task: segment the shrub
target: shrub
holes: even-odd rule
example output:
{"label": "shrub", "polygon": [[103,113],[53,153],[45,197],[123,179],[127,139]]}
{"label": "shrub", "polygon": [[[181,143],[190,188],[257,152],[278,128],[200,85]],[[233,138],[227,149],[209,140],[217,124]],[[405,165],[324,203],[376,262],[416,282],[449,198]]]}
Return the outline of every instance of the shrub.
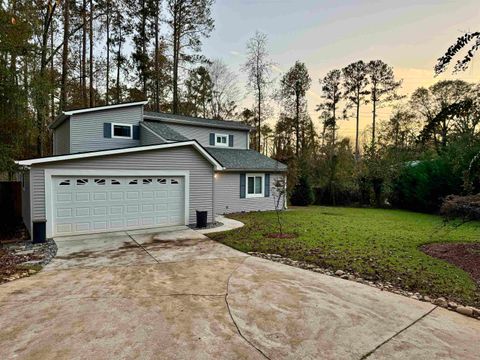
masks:
{"label": "shrub", "polygon": [[393,206],[415,211],[428,212],[434,212],[438,211],[445,196],[459,191],[462,186],[462,174],[455,173],[444,158],[438,158],[436,159],[407,164],[400,172],[398,177],[393,181],[392,188],[392,192],[390,200]]}
{"label": "shrub", "polygon": [[301,175],[298,180],[292,191],[292,193],[290,197],[290,201],[292,205],[297,206],[307,206],[311,204],[314,200],[312,187],[307,176]]}

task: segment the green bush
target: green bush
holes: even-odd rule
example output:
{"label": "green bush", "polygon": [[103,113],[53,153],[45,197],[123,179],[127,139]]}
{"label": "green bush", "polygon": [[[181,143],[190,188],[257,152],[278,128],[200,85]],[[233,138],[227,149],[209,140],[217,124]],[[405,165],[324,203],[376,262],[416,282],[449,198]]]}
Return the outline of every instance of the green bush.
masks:
{"label": "green bush", "polygon": [[298,180],[292,191],[290,198],[290,203],[295,206],[307,206],[313,203],[314,197],[313,190],[309,180],[307,176],[301,175]]}
{"label": "green bush", "polygon": [[471,161],[480,149],[480,143],[459,139],[446,147],[436,158],[425,160],[406,163],[393,181],[392,186],[392,193],[390,197],[390,201],[393,206],[405,209],[424,212],[438,212],[443,200],[449,195],[454,194],[462,195],[465,191],[464,186],[464,177]]}
{"label": "green bush", "polygon": [[399,175],[393,182],[393,189],[391,199],[390,199],[393,206],[405,209],[424,212],[434,212],[438,211],[444,197],[461,189],[462,181],[461,175],[453,173],[451,168],[443,158],[433,159],[415,163],[411,163],[406,165]]}

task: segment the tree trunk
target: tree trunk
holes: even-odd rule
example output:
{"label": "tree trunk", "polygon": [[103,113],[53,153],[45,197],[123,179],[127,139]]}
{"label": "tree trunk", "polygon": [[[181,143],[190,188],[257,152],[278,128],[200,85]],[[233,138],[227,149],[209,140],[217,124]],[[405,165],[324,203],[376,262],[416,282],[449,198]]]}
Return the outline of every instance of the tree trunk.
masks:
{"label": "tree trunk", "polygon": [[70,5],[70,0],[65,0],[64,5],[64,30],[63,39],[62,62],[61,87],[60,90],[60,99],[59,110],[62,111],[66,108],[67,96],[67,89],[68,67],[68,57],[69,43],[70,21],[70,13],[69,9]]}
{"label": "tree trunk", "polygon": [[357,162],[359,159],[360,152],[359,151],[359,124],[360,104],[360,97],[359,90],[357,90],[356,99],[356,131],[355,150],[355,158]]}
{"label": "tree trunk", "polygon": [[50,0],[46,6],[46,10],[43,24],[41,46],[40,67],[38,75],[38,81],[41,83],[40,90],[38,84],[37,85],[35,100],[37,127],[37,142],[36,147],[37,155],[41,157],[44,153],[44,131],[48,100],[48,95],[43,88],[46,81],[48,80],[46,76],[47,61],[48,41],[49,40],[48,36],[53,16],[56,6],[56,1],[52,4]]}
{"label": "tree trunk", "polygon": [[179,112],[178,84],[178,74],[180,46],[180,36],[179,31],[180,11],[179,4],[175,3],[174,7],[173,16],[173,85],[173,91],[172,114],[178,114]]}
{"label": "tree trunk", "polygon": [[82,99],[83,107],[87,107],[87,100],[86,77],[86,45],[87,27],[86,22],[87,24],[86,13],[86,0],[83,0],[82,19],[83,26],[82,37],[82,51],[81,68],[82,66],[81,75],[81,85]]}
{"label": "tree trunk", "polygon": [[[54,68],[54,64],[53,59],[50,64],[50,79],[52,86],[50,90],[50,123],[53,123],[55,116],[55,91],[56,87],[52,84],[55,84]],[[53,54],[54,48],[54,35],[53,26],[50,32],[50,54]]]}
{"label": "tree trunk", "polygon": [[375,145],[376,131],[376,105],[377,101],[376,94],[376,89],[375,85],[374,85],[372,93],[372,102],[373,106],[372,115],[372,149]]}
{"label": "tree trunk", "polygon": [[93,4],[93,0],[90,0],[89,3],[90,12],[89,17],[89,106],[91,107],[95,106],[95,99],[93,83],[94,79],[93,72],[93,16],[94,11]]}
{"label": "tree trunk", "polygon": [[160,0],[157,0],[155,4],[156,5],[155,12],[155,61],[154,65],[155,69],[155,111],[160,112],[160,87],[159,80],[160,82],[159,76],[160,78],[159,69],[159,35],[160,37],[159,30],[159,23],[160,7],[160,3],[159,5]]}
{"label": "tree trunk", "polygon": [[296,155],[298,159],[299,154],[300,140],[300,120],[299,116],[300,108],[300,96],[297,91],[296,94],[296,140]]}
{"label": "tree trunk", "polygon": [[109,105],[110,77],[110,0],[106,0],[106,55],[106,93],[105,95],[106,105]]}
{"label": "tree trunk", "polygon": [[119,32],[119,36],[117,54],[117,64],[116,85],[117,89],[116,96],[116,104],[120,103],[121,99],[121,88],[120,83],[121,63],[121,49],[122,41],[121,26],[120,24]]}

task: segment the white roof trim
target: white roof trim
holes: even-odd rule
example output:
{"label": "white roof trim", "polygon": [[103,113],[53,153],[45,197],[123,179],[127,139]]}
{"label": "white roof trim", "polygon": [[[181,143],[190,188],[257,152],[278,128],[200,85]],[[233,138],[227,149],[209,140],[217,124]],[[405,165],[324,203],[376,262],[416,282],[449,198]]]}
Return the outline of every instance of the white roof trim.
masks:
{"label": "white roof trim", "polygon": [[140,102],[125,103],[121,104],[109,105],[98,107],[80,109],[76,110],[66,111],[63,112],[64,115],[69,116],[76,114],[85,113],[85,112],[100,111],[110,109],[120,108],[134,106],[142,105],[146,105],[149,101],[142,101]]}
{"label": "white roof trim", "polygon": [[158,150],[186,146],[193,146],[211,163],[215,166],[215,170],[219,171],[225,168],[200,145],[195,140],[154,145],[142,146],[138,147],[98,151],[86,153],[63,155],[41,158],[17,161],[15,161],[16,164],[22,166],[28,166],[45,163],[88,158],[93,157],[123,154],[145,151],[152,150]]}

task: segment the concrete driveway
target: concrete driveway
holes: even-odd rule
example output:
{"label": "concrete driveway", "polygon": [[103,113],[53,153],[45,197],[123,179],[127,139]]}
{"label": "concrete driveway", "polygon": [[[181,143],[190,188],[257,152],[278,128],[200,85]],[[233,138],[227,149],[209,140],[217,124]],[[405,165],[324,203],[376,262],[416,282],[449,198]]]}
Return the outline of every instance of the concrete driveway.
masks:
{"label": "concrete driveway", "polygon": [[190,229],[176,230],[155,235],[138,232],[120,233],[58,240],[58,256],[39,274],[0,286],[0,359],[96,359],[101,358],[132,359],[411,359],[478,359],[480,352],[480,322],[440,308],[353,282],[327,276],[248,256],[213,241]]}

